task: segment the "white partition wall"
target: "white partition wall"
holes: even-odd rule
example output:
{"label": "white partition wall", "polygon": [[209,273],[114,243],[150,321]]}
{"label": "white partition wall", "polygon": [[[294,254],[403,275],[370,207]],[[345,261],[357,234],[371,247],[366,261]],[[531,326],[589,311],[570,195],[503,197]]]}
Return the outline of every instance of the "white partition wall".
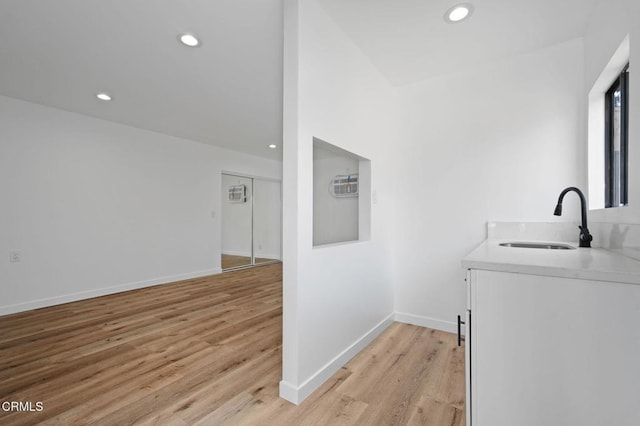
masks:
{"label": "white partition wall", "polygon": [[[325,13],[317,1],[285,1],[284,133],[283,156],[284,253],[283,264],[283,378],[280,385],[280,396],[298,404],[391,323],[393,315],[393,295],[390,262],[392,252],[391,239],[394,227],[391,200],[394,182],[390,169],[394,152],[395,97],[391,88],[370,62]],[[334,244],[314,245],[314,140],[326,141],[344,151],[357,154],[359,176],[369,176],[359,184],[357,240]],[[328,190],[329,182],[323,183],[324,191]],[[338,169],[334,174],[346,174]]]}

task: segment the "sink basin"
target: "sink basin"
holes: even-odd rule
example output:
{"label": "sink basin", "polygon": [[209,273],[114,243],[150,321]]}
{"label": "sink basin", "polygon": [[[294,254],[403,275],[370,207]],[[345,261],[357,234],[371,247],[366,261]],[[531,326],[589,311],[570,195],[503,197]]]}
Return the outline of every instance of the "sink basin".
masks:
{"label": "sink basin", "polygon": [[544,243],[522,242],[505,242],[498,245],[506,247],[525,248],[550,249],[555,250],[572,250],[576,248],[569,245],[553,243]]}

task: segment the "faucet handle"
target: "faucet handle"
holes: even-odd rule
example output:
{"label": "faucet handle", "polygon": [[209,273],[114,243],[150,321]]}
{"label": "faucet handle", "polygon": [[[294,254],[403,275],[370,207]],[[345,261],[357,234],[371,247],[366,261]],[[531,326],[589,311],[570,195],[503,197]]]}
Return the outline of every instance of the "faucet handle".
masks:
{"label": "faucet handle", "polygon": [[587,242],[591,242],[593,239],[593,238],[589,231],[587,227],[579,226],[580,231],[580,239],[583,241]]}

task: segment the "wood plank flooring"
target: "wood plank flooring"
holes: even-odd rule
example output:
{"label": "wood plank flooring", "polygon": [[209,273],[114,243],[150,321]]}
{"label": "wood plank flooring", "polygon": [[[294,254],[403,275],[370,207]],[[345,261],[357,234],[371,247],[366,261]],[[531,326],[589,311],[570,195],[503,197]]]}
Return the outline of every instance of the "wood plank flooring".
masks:
{"label": "wood plank flooring", "polygon": [[0,401],[42,401],[44,408],[41,412],[0,412],[0,424],[97,425],[368,425],[464,425],[464,351],[455,345],[455,336],[434,330],[395,323],[298,407],[278,398],[278,383],[281,377],[281,319],[282,300],[281,263],[264,266],[102,297],[8,316],[0,317]]}

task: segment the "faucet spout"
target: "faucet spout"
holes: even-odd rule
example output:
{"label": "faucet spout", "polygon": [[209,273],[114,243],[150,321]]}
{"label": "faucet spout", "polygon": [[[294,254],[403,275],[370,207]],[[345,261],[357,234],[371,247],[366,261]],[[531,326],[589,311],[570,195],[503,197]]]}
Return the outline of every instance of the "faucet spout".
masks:
{"label": "faucet spout", "polygon": [[581,190],[575,187],[568,187],[561,192],[553,215],[562,216],[562,205],[564,196],[569,192],[572,191],[577,193],[580,199],[581,207],[581,226],[579,226],[580,231],[579,240],[579,247],[591,247],[591,242],[593,238],[588,229],[587,222],[587,209],[585,197]]}

